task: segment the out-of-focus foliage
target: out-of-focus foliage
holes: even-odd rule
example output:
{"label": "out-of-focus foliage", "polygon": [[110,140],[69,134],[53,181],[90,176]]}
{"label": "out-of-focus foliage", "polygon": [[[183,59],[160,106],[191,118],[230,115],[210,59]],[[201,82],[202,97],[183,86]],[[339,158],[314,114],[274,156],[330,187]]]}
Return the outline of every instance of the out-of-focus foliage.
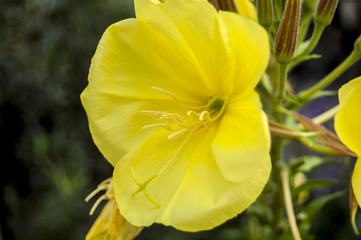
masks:
{"label": "out-of-focus foliage", "polygon": [[[97,184],[112,174],[112,167],[103,159],[91,140],[85,113],[80,103],[79,96],[86,85],[89,65],[101,35],[110,24],[133,15],[132,0],[0,0],[0,140],[1,158],[0,176],[1,182],[0,215],[0,239],[40,240],[83,239],[95,218],[87,216],[92,203],[86,204],[83,199],[95,188]],[[272,215],[258,202],[247,210],[252,219],[246,221],[247,213],[240,216],[213,230],[196,233],[186,233],[156,224],[144,230],[137,239],[185,240],[194,239],[214,239],[221,240],[244,239],[262,239],[275,229],[266,228],[260,229],[260,223],[271,221]],[[353,41],[359,34],[360,29],[351,28],[360,24],[350,24],[349,6],[345,0],[335,18],[333,25],[326,32],[315,52],[323,55],[325,59],[322,66],[311,60],[295,70],[296,91],[311,85],[312,79],[309,74],[323,75],[338,64],[352,48]],[[310,227],[317,239],[350,239],[354,237],[349,221],[347,202],[348,196],[343,197],[325,204],[315,224]],[[316,173],[310,174],[310,178],[331,178],[335,175],[341,180],[336,184],[332,184],[332,193],[346,188],[351,165],[332,163],[334,169],[327,165]],[[335,103],[336,96],[327,97],[314,104],[312,109],[302,109],[308,116],[315,116]],[[305,149],[298,146],[286,150],[288,155],[297,157]],[[317,194],[330,193],[328,186],[320,191],[311,193],[310,198]],[[350,78],[352,72],[345,75],[337,84],[339,85]],[[267,191],[275,191],[272,186],[267,186]],[[337,86],[333,85],[330,90],[336,90]],[[347,30],[341,33],[341,26]],[[95,215],[99,214],[100,206]],[[310,165],[301,165],[305,168]]]}
{"label": "out-of-focus foliage", "polygon": [[88,217],[89,204],[85,204],[83,200],[100,179],[108,177],[112,170],[101,157],[91,140],[85,113],[78,97],[87,84],[87,76],[91,58],[103,31],[112,23],[124,18],[132,16],[132,1],[102,1],[96,0],[62,1],[48,0],[5,0],[0,2],[0,100],[1,162],[1,233],[4,239],[83,239],[94,218]]}

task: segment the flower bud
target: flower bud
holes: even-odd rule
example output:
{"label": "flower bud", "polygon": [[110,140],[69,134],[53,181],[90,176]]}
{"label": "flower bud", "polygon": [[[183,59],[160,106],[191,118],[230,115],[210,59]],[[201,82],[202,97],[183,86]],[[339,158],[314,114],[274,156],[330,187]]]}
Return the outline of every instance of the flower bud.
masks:
{"label": "flower bud", "polygon": [[272,25],[273,21],[273,0],[257,0],[256,5],[257,9],[257,13],[259,22],[263,27],[267,29]]}
{"label": "flower bud", "polygon": [[209,3],[214,6],[214,7],[217,11],[221,9],[220,8],[217,0],[208,0]]}
{"label": "flower bud", "polygon": [[233,12],[237,13],[238,11],[237,12],[237,7],[234,0],[218,0],[218,5],[220,10]]}
{"label": "flower bud", "polygon": [[301,0],[287,0],[286,4],[276,38],[275,53],[276,58],[279,63],[287,63],[291,62],[297,45],[299,24],[301,7]]}
{"label": "flower bud", "polygon": [[304,0],[303,3],[302,8],[302,12],[306,11],[308,12],[314,10],[315,6],[316,6],[317,2],[316,0]]}
{"label": "flower bud", "polygon": [[316,13],[314,18],[314,22],[323,26],[326,26],[330,24],[332,20],[334,14],[338,3],[338,0],[320,0],[317,7]]}

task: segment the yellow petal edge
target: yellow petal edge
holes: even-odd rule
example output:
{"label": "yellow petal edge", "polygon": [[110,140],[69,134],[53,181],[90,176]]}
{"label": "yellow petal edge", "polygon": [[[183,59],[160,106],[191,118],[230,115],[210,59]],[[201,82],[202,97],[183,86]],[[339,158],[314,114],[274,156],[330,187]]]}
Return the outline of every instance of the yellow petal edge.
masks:
{"label": "yellow petal edge", "polygon": [[335,129],[338,135],[344,144],[357,154],[358,156],[353,172],[351,181],[352,187],[354,194],[359,206],[361,206],[361,163],[360,159],[361,153],[361,126],[360,122],[361,116],[361,77],[358,77],[342,86],[339,91],[339,97],[340,107],[338,112],[335,117]]}

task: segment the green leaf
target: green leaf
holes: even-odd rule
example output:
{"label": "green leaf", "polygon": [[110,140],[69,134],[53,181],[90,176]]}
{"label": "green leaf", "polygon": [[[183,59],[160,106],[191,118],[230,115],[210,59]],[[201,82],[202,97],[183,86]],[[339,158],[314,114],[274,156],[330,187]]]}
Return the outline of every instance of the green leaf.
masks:
{"label": "green leaf", "polygon": [[[294,238],[292,234],[290,229],[286,231],[280,236],[277,236],[276,240],[294,240]],[[314,237],[309,234],[304,232],[300,232],[301,238],[303,240],[314,240]]]}
{"label": "green leaf", "polygon": [[308,55],[299,57],[300,61],[302,62],[312,59],[318,59],[322,57],[321,55],[317,54],[310,54],[312,55]]}
{"label": "green leaf", "polygon": [[309,55],[303,55],[304,52],[308,46],[310,42],[310,40],[308,40],[301,43],[300,43],[295,52],[294,62],[295,61],[300,61],[298,60],[305,61],[310,59],[314,59],[319,58],[322,56],[320,55],[315,54]]}
{"label": "green leaf", "polygon": [[290,94],[286,96],[286,99],[287,101],[292,103],[296,105],[296,106],[300,106],[301,104],[301,103],[297,97],[293,95],[290,95]]}
{"label": "green leaf", "polygon": [[317,188],[320,188],[325,187],[331,184],[333,184],[337,182],[336,180],[324,179],[311,179],[313,180],[309,180],[299,186],[300,187],[295,188],[294,193],[293,191],[294,196],[297,196],[299,193],[304,191],[309,192]]}
{"label": "green leaf", "polygon": [[308,46],[310,42],[310,40],[306,40],[308,41],[305,41],[301,43],[300,43],[295,52],[295,58],[298,58],[300,54],[301,54],[305,51]]}
{"label": "green leaf", "polygon": [[316,221],[319,217],[319,214],[321,210],[324,205],[332,200],[333,200],[342,196],[345,194],[345,191],[341,191],[334,193],[320,197],[314,200],[305,207],[297,216],[301,221],[301,223],[299,227],[302,232],[307,232],[312,223]]}
{"label": "green leaf", "polygon": [[301,172],[309,172],[322,165],[326,163],[335,163],[339,162],[332,158],[324,158],[317,156],[304,156],[304,157],[293,159],[290,162],[290,168],[294,173]]}
{"label": "green leaf", "polygon": [[272,212],[266,205],[255,202],[256,203],[252,204],[247,210],[247,213],[256,217],[260,222],[267,223],[272,223],[273,221],[273,214]]}
{"label": "green leaf", "polygon": [[320,97],[329,96],[336,96],[338,93],[338,91],[332,91],[322,90],[317,92],[311,96],[310,100],[315,99]]}

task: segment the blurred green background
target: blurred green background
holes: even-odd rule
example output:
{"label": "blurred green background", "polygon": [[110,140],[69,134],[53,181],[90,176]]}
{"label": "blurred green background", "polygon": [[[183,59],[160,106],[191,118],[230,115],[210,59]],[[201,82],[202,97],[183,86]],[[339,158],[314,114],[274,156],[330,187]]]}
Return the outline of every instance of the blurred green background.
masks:
{"label": "blurred green background", "polygon": [[[96,216],[89,217],[88,213],[93,203],[84,204],[84,199],[96,186],[99,182],[112,175],[112,168],[103,158],[93,143],[88,128],[86,115],[80,103],[79,95],[87,84],[87,75],[91,59],[101,35],[109,25],[122,19],[134,16],[132,0],[1,0],[0,5],[0,115],[1,157],[0,240],[83,239]],[[361,31],[360,2],[356,0],[342,0],[332,26],[328,27],[316,52],[323,54],[325,59],[319,61],[315,60],[298,67],[292,76],[297,90],[303,89],[332,69],[351,51],[353,42]],[[156,224],[142,232],[138,239],[161,239],[165,240],[198,239],[240,239],[244,234],[239,230],[246,222],[246,213],[211,231],[196,233],[186,233]],[[342,198],[326,206],[312,230],[317,239],[354,239],[348,220],[347,194]],[[341,164],[335,167],[329,166],[317,174],[328,176],[335,174],[342,179],[336,188],[340,189],[347,188],[348,179],[352,166]],[[338,102],[336,96],[315,102],[312,108],[303,109],[304,113],[314,116]],[[338,80],[330,89],[336,89],[343,83],[361,74],[360,62]],[[303,154],[306,150],[297,146],[298,154]],[[294,156],[293,152],[289,150],[289,155]],[[100,212],[100,206],[95,215]]]}

